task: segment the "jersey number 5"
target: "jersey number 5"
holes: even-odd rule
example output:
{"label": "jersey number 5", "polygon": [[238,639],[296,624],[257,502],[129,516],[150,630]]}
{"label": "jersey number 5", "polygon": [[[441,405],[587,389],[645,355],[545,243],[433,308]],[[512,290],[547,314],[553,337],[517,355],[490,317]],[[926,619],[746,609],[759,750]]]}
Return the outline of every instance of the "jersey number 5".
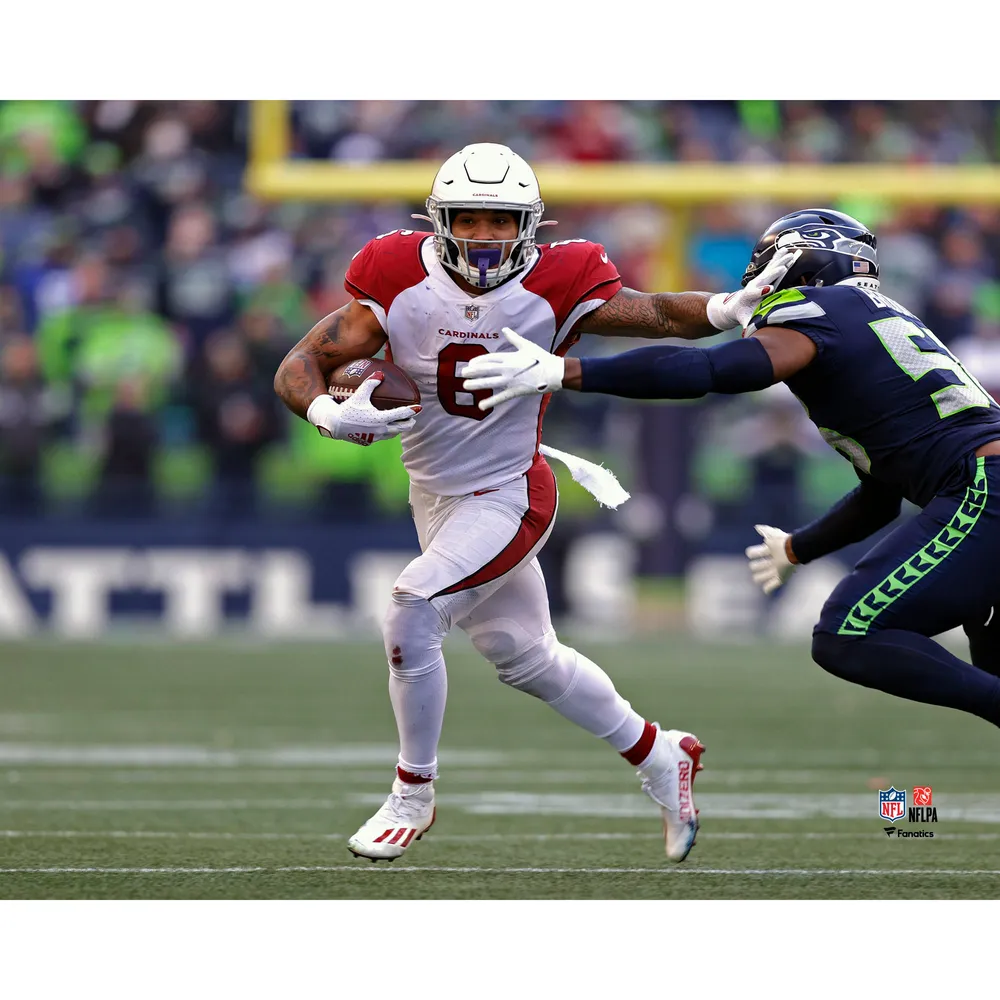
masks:
{"label": "jersey number 5", "polygon": [[[492,395],[488,389],[471,392],[462,388],[464,376],[458,374],[458,365],[478,356],[489,353],[488,349],[481,345],[452,343],[439,352],[437,374],[437,394],[442,407],[449,414],[476,420],[481,420],[488,416],[490,411],[481,411],[476,404]],[[471,404],[459,401],[460,396],[474,400]]]}
{"label": "jersey number 5", "polygon": [[932,332],[902,317],[891,317],[870,323],[872,328],[897,365],[915,381],[933,371],[949,371],[958,381],[931,392],[930,397],[942,419],[973,407],[988,407],[996,403],[974,376],[969,373]]}

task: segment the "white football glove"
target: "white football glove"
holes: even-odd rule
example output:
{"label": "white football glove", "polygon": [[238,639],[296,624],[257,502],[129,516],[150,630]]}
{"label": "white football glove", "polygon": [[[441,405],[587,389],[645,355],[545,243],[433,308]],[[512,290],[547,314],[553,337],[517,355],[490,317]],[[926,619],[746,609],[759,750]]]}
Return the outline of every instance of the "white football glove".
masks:
{"label": "white football glove", "polygon": [[421,406],[406,406],[383,410],[377,409],[370,401],[373,392],[383,378],[382,372],[376,372],[359,385],[353,394],[344,403],[338,403],[328,394],[320,395],[313,400],[307,411],[307,420],[316,426],[321,435],[339,440],[345,440],[363,446],[392,438],[414,426],[416,413],[420,412]]}
{"label": "white football glove", "polygon": [[475,357],[465,367],[463,387],[466,391],[487,390],[500,390],[478,404],[480,410],[487,410],[505,401],[521,396],[553,392],[561,388],[565,369],[565,361],[524,338],[508,327],[503,327],[503,333],[515,351],[500,351]]}
{"label": "white football glove", "polygon": [[801,254],[801,248],[787,247],[777,252],[762,272],[743,288],[730,293],[717,293],[708,300],[707,309],[709,322],[719,330],[726,330],[736,327],[745,328],[760,301],[774,290]]}
{"label": "white football glove", "polygon": [[767,525],[755,525],[756,530],[764,540],[762,544],[747,547],[745,551],[754,583],[762,587],[765,594],[769,594],[781,586],[797,567],[788,558],[786,550],[786,540],[790,537],[789,533]]}

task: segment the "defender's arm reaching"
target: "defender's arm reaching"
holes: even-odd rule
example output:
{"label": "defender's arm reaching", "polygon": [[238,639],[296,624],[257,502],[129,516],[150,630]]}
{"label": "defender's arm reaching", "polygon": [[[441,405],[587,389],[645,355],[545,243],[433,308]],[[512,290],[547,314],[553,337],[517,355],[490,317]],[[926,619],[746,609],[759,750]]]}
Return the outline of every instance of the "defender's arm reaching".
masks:
{"label": "defender's arm reaching", "polygon": [[505,327],[504,334],[517,350],[510,352],[497,352],[472,359],[466,369],[466,390],[493,389],[495,394],[478,403],[483,411],[516,396],[551,392],[564,388],[636,398],[698,398],[710,392],[729,394],[759,390],[789,377],[812,362],[818,352],[814,343],[805,335],[784,327],[765,327],[750,337],[706,349],[668,345],[642,348],[605,358],[564,358],[553,355]]}

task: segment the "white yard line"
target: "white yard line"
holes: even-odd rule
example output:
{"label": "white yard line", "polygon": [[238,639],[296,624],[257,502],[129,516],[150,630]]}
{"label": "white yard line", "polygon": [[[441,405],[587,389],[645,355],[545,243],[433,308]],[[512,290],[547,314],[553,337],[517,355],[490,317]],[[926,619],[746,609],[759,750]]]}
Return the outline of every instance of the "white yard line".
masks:
{"label": "white yard line", "polygon": [[756,869],[678,867],[664,868],[618,867],[477,867],[368,865],[357,863],[327,866],[153,867],[23,867],[0,868],[0,874],[87,874],[132,875],[163,874],[167,875],[277,873],[332,873],[336,872],[377,873],[530,874],[637,874],[673,877],[684,875],[732,876],[791,876],[795,877],[842,876],[1000,876],[1000,869],[967,870],[963,869],[831,869],[809,868],[770,868]]}
{"label": "white yard line", "polygon": [[[379,806],[384,802],[384,792],[346,792],[332,797],[270,798],[236,798],[130,799],[116,798],[0,799],[0,813],[29,811],[104,812],[124,811],[143,812],[222,811],[234,810],[288,812],[326,811]],[[534,816],[629,819],[648,819],[656,815],[656,806],[637,791],[620,793],[590,793],[504,791],[446,792],[438,795],[439,808],[474,816]],[[864,820],[878,822],[877,797],[874,792],[860,793],[723,792],[709,791],[698,794],[697,801],[705,820],[805,821],[810,820]],[[941,822],[971,822],[1000,823],[1000,795],[984,793],[935,793],[935,805]]]}
{"label": "white yard line", "polygon": [[[226,768],[206,767],[143,769],[128,770],[89,766],[57,771],[25,766],[18,770],[8,768],[5,775],[0,772],[0,784],[17,785],[131,785],[219,785],[272,786],[319,785],[329,788],[346,786],[388,788],[393,778],[393,769],[390,765],[377,770],[340,767],[315,767],[309,770],[275,767],[265,770],[236,767]],[[500,772],[505,785],[562,785],[629,786],[633,779],[628,768],[569,771],[512,770],[505,766],[501,771],[448,768],[447,785],[495,785]],[[745,784],[741,781],[725,780],[721,784]]]}
{"label": "white yard line", "polygon": [[[188,743],[64,743],[21,740],[0,740],[0,766],[34,765],[65,766],[76,768],[133,767],[226,768],[267,767],[271,768],[377,766],[393,767],[398,747],[381,743],[291,745],[262,748],[222,748]],[[854,754],[799,751],[796,770],[783,767],[788,757],[783,751],[744,753],[740,755],[741,768],[717,769],[709,760],[701,780],[744,783],[776,781],[809,784],[840,774],[890,775],[903,766],[911,768],[914,762],[900,749],[891,760],[883,752],[860,747]],[[499,765],[549,771],[616,773],[622,769],[613,752],[590,751],[583,753],[560,750],[443,747],[439,755],[444,769],[453,769],[456,774],[476,768],[492,768]],[[931,770],[951,767],[992,767],[995,761],[988,752],[937,752]]]}
{"label": "white yard line", "polygon": [[[445,792],[438,797],[439,808],[458,811],[477,816],[548,816],[629,819],[645,819],[657,814],[654,804],[641,795],[633,793],[560,793],[482,790],[475,792]],[[874,791],[863,793],[734,792],[706,791],[696,795],[704,820],[870,820],[878,823],[877,795]],[[943,821],[1000,822],[1000,795],[986,793],[937,793],[934,797],[939,819]],[[379,806],[384,800],[384,793],[348,793],[344,799],[350,805]]]}
{"label": "white yard line", "polygon": [[[184,744],[77,744],[0,742],[0,765],[34,764],[100,767],[107,766],[260,767],[343,766],[348,765],[385,764],[391,767],[396,761],[398,747],[388,744],[362,744],[289,746],[264,749],[226,749]],[[483,767],[509,763],[517,759],[530,763],[531,757],[489,749],[451,749],[440,753],[443,761]]]}
{"label": "white yard line", "polygon": [[[0,774],[0,784],[17,785],[98,785],[102,784],[155,785],[318,785],[333,787],[373,785],[380,788],[391,782],[393,773],[391,763],[379,769],[326,765],[304,769],[303,765],[273,765],[265,769],[243,765],[224,766],[199,764],[158,766],[153,770],[148,763],[128,769],[120,765],[85,764],[69,769],[53,770],[44,762],[20,761],[6,767],[6,775]],[[474,785],[495,786],[500,778],[505,786],[530,786],[548,785],[571,786],[590,785],[601,787],[628,785],[634,780],[630,769],[613,766],[601,768],[515,770],[505,765],[501,771],[453,765],[443,770],[447,787]],[[715,770],[699,774],[698,786],[772,788],[779,786],[857,787],[859,777],[854,772],[806,771]]]}
{"label": "white yard line", "polygon": [[[305,833],[275,832],[170,831],[91,830],[0,830],[0,839],[154,839],[248,841],[299,841],[303,840],[340,841],[348,836],[347,832]],[[427,834],[435,842],[464,843],[519,841],[536,842],[662,840],[662,833],[595,832],[476,834],[435,834]],[[885,835],[878,829],[867,832],[763,832],[699,831],[699,840],[772,841],[860,839],[865,840],[883,840]],[[972,833],[935,832],[935,840],[1000,841],[1000,832]]]}
{"label": "white yard line", "polygon": [[152,800],[0,800],[0,811],[96,811],[170,811],[207,810],[222,811],[231,809],[238,810],[325,810],[345,807],[343,800],[309,799],[250,800],[240,799]]}

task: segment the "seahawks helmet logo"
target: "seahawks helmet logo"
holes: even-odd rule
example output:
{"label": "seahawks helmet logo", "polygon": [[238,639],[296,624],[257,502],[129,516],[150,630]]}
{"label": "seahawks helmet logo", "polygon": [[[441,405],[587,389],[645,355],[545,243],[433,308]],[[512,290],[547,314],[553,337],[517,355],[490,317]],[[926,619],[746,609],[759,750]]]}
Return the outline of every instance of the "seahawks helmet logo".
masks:
{"label": "seahawks helmet logo", "polygon": [[794,246],[818,248],[833,248],[837,242],[845,238],[841,232],[834,230],[811,230],[804,232],[796,230],[789,230],[779,235],[775,245],[777,249],[787,246]]}

